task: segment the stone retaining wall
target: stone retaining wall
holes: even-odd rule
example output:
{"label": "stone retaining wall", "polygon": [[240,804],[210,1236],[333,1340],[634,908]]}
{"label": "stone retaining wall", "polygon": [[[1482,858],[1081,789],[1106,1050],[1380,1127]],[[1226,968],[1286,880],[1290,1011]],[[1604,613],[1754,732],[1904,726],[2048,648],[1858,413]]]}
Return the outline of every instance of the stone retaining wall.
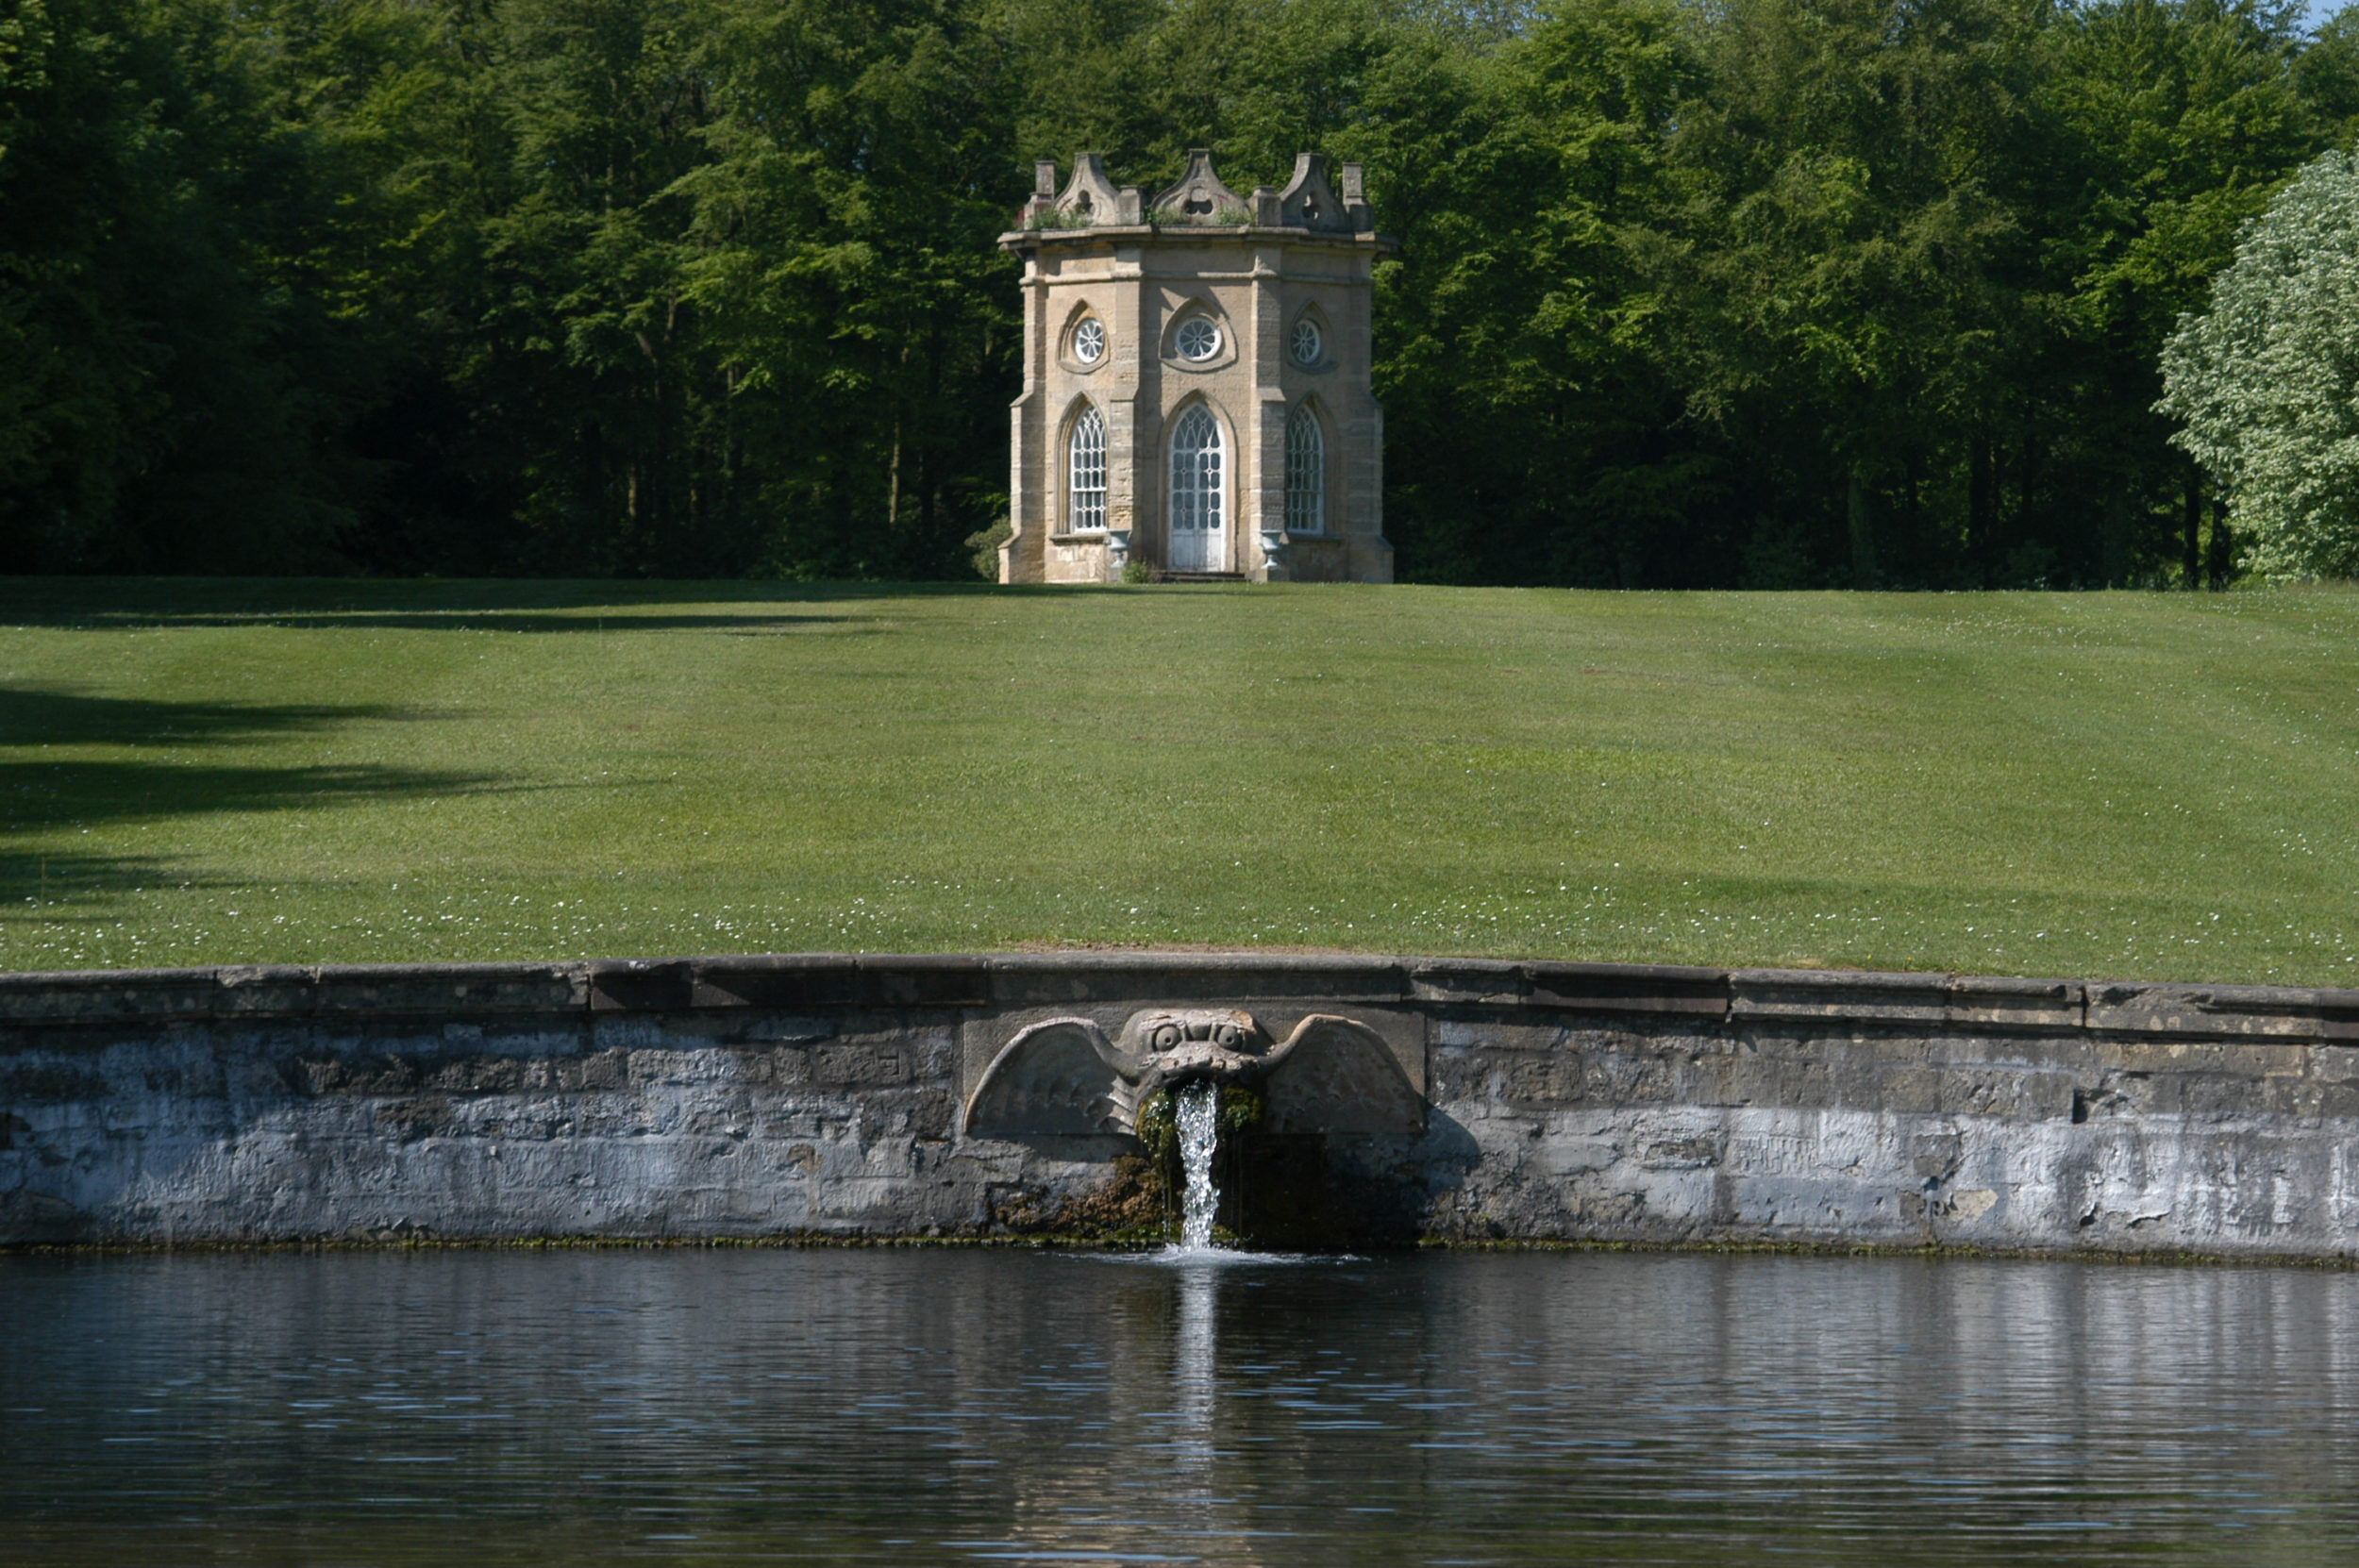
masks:
{"label": "stone retaining wall", "polygon": [[2359,1130],[2359,993],[1846,973],[1269,956],[1099,954],[979,957],[795,957],[551,964],[228,969],[0,976],[0,1243],[396,1238],[908,1236],[1104,1230],[1139,1162],[1127,1135],[969,1136],[964,1106],[987,1065],[1021,1029],[1057,1017],[1093,1021],[1111,1037],[1146,1009],[1242,1008],[1274,1039],[1315,1013],[1350,1019],[1381,1036],[1426,1103],[1417,1136],[1337,1135],[1257,1167],[1266,1186],[1316,1180],[1355,1240],[1489,1239],[1849,1243],[2322,1257],[2359,1253],[2351,1144]]}

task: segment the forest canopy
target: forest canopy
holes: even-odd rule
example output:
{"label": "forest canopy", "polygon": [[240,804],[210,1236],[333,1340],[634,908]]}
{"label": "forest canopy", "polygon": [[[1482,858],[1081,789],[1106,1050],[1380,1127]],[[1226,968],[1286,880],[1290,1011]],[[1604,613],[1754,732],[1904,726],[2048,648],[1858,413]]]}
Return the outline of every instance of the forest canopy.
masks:
{"label": "forest canopy", "polygon": [[2161,411],[2163,346],[2281,188],[2359,123],[2359,10],[2304,34],[2296,9],[2203,0],[0,0],[0,571],[956,577],[1005,510],[1007,413],[1020,362],[1015,264],[995,249],[1041,158],[1099,148],[1119,178],[1154,188],[1203,144],[1233,186],[1281,181],[1300,148],[1363,161],[1380,224],[1402,246],[1379,273],[1378,391],[1387,409],[1387,527],[1404,580],[1632,587],[2216,584],[2236,570],[2230,514]]}

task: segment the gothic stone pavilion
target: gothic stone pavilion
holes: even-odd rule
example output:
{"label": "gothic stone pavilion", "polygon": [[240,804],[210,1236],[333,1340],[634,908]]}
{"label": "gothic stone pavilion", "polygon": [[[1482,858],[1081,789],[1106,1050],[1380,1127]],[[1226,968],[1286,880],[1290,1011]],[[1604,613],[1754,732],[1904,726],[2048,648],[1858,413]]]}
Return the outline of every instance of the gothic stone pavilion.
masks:
{"label": "gothic stone pavilion", "polygon": [[1000,550],[1002,582],[1109,582],[1133,559],[1165,574],[1269,580],[1391,582],[1393,555],[1381,528],[1381,411],[1371,391],[1373,264],[1393,243],[1376,232],[1358,164],[1340,166],[1341,193],[1330,186],[1322,156],[1301,154],[1289,185],[1239,196],[1217,178],[1208,152],[1195,150],[1180,181],[1147,203],[1137,187],[1114,187],[1096,153],[1081,153],[1062,193],[1053,159],[1038,163],[1035,192],[1000,245],[1025,258],[1026,365],[1024,391],[1012,406],[1012,535]]}

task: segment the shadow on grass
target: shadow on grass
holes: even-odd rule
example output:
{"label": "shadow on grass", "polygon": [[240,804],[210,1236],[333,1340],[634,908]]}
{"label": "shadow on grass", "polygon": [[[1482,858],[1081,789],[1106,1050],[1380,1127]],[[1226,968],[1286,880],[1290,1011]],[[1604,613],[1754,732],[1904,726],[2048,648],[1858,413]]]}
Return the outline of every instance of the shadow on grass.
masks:
{"label": "shadow on grass", "polygon": [[110,917],[102,903],[92,914],[91,901],[142,889],[230,884],[147,856],[49,851],[23,842],[25,836],[125,822],[159,821],[230,812],[324,810],[353,802],[451,797],[508,788],[490,776],[377,767],[196,767],[143,762],[0,763],[0,924],[48,924]]}
{"label": "shadow on grass", "polygon": [[110,894],[166,885],[177,887],[200,881],[160,861],[142,857],[78,854],[44,854],[30,850],[0,849],[0,920],[53,921],[63,917],[57,906],[92,895]]}
{"label": "shadow on grass", "polygon": [[137,614],[82,622],[85,626],[257,627],[306,630],[377,629],[466,631],[495,633],[594,633],[604,635],[710,630],[752,634],[786,632],[801,628],[860,629],[858,617],[706,614],[702,615],[629,615],[602,620],[575,614],[452,611],[371,612],[312,614],[277,613],[152,615]]}
{"label": "shadow on grass", "polygon": [[227,743],[268,735],[319,731],[351,722],[422,717],[410,710],[383,705],[280,705],[167,702],[90,695],[46,688],[0,688],[0,747],[24,747],[49,744],[103,744],[139,746]]}
{"label": "shadow on grass", "polygon": [[[317,617],[324,625],[366,625],[365,616],[390,616],[397,626],[418,616],[434,625],[467,626],[477,617],[522,629],[595,629],[595,611],[661,610],[664,607],[700,607],[676,619],[621,614],[609,627],[627,622],[670,629],[711,624],[831,622],[858,618],[853,607],[882,599],[969,595],[1003,592],[988,584],[790,583],[738,581],[615,581],[571,579],[383,580],[376,579],[15,578],[0,579],[0,626],[85,627],[197,624],[239,625],[294,617]],[[563,612],[594,612],[577,628]]]}
{"label": "shadow on grass", "polygon": [[363,765],[206,767],[128,761],[0,762],[0,834],[20,834],[52,827],[231,812],[326,809],[347,802],[432,798],[488,792],[504,788],[496,776]]}
{"label": "shadow on grass", "polygon": [[234,743],[260,737],[326,731],[349,723],[414,717],[409,710],[383,705],[293,705],[171,702],[86,695],[45,688],[0,689],[0,901],[11,916],[66,900],[190,879],[186,874],[149,858],[27,845],[24,839],[62,828],[230,813],[326,810],[348,803],[442,798],[519,788],[493,775],[362,764],[206,765],[167,759],[48,757],[34,749],[44,745],[187,748]]}
{"label": "shadow on grass", "polygon": [[[847,626],[865,618],[853,608],[884,600],[1055,597],[1099,594],[1263,592],[1257,585],[1201,585],[1153,589],[1108,585],[1002,586],[981,582],[852,582],[788,583],[737,580],[618,581],[574,579],[482,579],[465,580],[136,578],[0,578],[0,627],[118,628],[271,625],[327,628],[465,629],[497,631],[781,630]],[[619,613],[601,627],[594,612],[691,606],[796,607],[796,612],[765,613],[755,608],[672,615]]]}

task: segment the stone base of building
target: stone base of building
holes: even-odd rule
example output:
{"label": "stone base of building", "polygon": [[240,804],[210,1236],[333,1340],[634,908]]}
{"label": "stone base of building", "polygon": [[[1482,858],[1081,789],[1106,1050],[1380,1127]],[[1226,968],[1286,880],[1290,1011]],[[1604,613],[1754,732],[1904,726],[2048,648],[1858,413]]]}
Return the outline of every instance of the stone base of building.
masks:
{"label": "stone base of building", "polygon": [[1393,547],[1380,536],[1291,536],[1274,554],[1260,548],[1249,551],[1238,570],[1177,573],[1144,554],[1117,553],[1100,537],[1049,535],[1033,559],[1020,536],[1002,547],[1001,582],[1100,585],[1124,581],[1124,563],[1136,560],[1150,581],[1221,577],[1239,581],[1389,584],[1394,581]]}

